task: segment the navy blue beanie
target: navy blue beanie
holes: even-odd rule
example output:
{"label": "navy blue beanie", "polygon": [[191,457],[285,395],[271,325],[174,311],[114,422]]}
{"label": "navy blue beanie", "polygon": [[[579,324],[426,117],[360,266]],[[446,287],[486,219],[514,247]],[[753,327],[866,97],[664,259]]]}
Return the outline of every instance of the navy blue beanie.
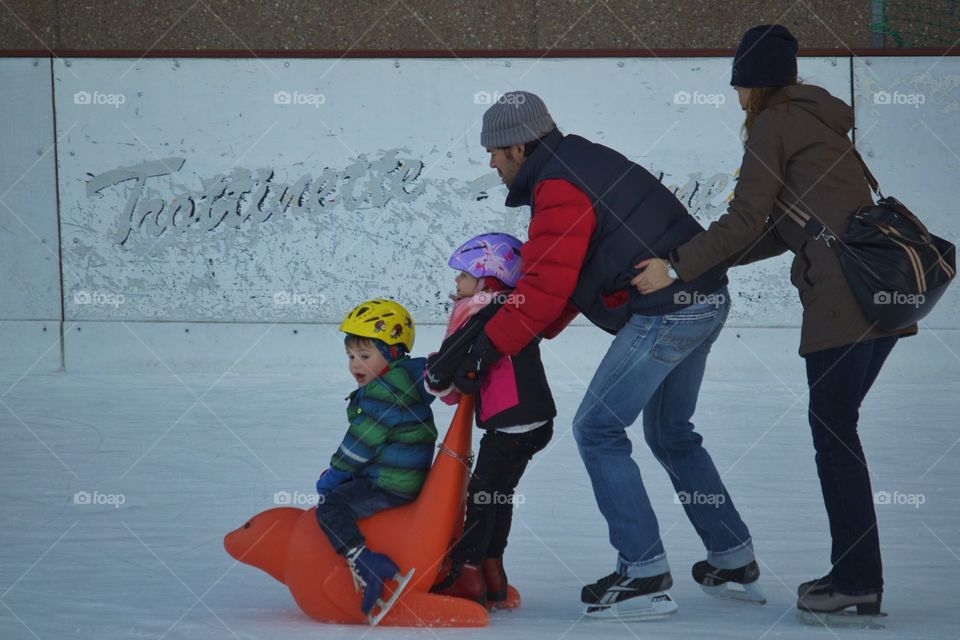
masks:
{"label": "navy blue beanie", "polygon": [[798,42],[786,27],[781,25],[759,25],[748,30],[744,35],[735,54],[732,72],[731,85],[749,88],[755,87],[784,86],[795,83],[797,75],[797,62]]}

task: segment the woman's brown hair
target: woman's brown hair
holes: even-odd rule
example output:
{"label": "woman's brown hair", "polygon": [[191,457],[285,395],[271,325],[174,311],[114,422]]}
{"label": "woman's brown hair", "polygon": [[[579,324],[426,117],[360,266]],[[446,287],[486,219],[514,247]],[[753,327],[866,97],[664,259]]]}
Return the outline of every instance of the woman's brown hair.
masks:
{"label": "woman's brown hair", "polygon": [[742,136],[745,141],[749,135],[750,130],[759,114],[768,107],[771,99],[781,91],[786,86],[793,86],[799,83],[795,80],[788,85],[780,86],[756,87],[752,88],[747,103],[745,120],[742,127]]}

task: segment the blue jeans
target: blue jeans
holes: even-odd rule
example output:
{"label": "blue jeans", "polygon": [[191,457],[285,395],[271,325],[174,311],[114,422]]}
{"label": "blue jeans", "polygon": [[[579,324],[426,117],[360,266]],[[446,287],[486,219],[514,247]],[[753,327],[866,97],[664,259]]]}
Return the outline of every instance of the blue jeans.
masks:
{"label": "blue jeans", "polygon": [[611,544],[619,551],[618,572],[634,577],[649,577],[669,571],[656,517],[643,484],[640,469],[631,456],[632,444],[625,431],[643,411],[644,436],[650,449],[668,473],[685,512],[707,549],[709,562],[720,569],[735,569],[755,559],[750,535],[690,419],[694,413],[709,350],[721,331],[729,311],[729,295],[725,288],[715,294],[715,303],[695,304],[663,316],[634,315],[618,333],[595,374],[576,415],[573,430],[583,460],[591,480],[598,506],[608,524]]}
{"label": "blue jeans", "polygon": [[357,520],[394,507],[409,503],[410,499],[380,489],[368,478],[362,477],[347,482],[321,496],[315,514],[318,523],[326,535],[336,553],[343,556],[351,549],[364,543],[364,538],[356,524]]}

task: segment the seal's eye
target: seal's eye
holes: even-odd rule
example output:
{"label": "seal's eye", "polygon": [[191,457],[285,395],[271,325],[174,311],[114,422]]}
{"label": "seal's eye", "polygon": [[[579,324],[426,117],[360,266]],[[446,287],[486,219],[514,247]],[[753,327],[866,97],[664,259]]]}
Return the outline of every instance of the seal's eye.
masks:
{"label": "seal's eye", "polygon": [[245,529],[249,529],[251,527],[251,523],[249,520],[244,526],[243,528]]}

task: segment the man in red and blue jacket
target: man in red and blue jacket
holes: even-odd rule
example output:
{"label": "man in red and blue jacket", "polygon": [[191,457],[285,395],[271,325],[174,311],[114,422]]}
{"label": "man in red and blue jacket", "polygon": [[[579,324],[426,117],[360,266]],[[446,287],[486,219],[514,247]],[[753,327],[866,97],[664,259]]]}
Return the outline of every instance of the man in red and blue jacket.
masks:
{"label": "man in red and blue jacket", "polygon": [[528,240],[522,249],[523,274],[510,300],[488,322],[452,375],[461,390],[473,391],[491,363],[513,355],[537,337],[554,338],[581,312],[595,325],[617,336],[595,375],[574,420],[573,431],[618,556],[617,571],[582,590],[588,617],[613,617],[653,608],[659,616],[676,608],[665,591],[673,584],[656,521],[625,431],[643,411],[645,438],[658,460],[666,467],[680,497],[694,496],[682,504],[707,548],[707,559],[693,568],[701,583],[752,582],[758,577],[750,536],[691,422],[709,347],[720,332],[730,307],[723,264],[686,283],[679,280],[653,295],[641,295],[629,284],[639,261],[664,255],[704,229],[665,186],[646,170],[615,151],[575,135],[561,135],[541,98],[529,92],[511,92],[501,97],[484,115],[481,141],[508,190],[506,207],[530,206]]}

